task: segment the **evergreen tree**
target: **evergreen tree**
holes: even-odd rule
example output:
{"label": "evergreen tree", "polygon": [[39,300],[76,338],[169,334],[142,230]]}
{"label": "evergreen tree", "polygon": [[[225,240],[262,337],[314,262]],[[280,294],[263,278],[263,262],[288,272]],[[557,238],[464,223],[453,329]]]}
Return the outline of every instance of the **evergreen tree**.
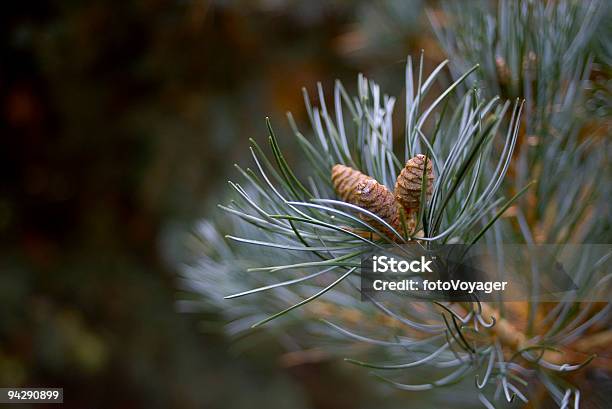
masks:
{"label": "evergreen tree", "polygon": [[[329,355],[348,357],[351,363],[376,370],[375,375],[402,390],[447,392],[451,387],[488,408],[538,400],[543,389],[559,407],[577,407],[585,397],[583,372],[590,366],[610,370],[592,354],[608,346],[612,338],[609,303],[580,301],[596,298],[591,292],[609,291],[609,276],[596,279],[609,260],[609,252],[579,275],[584,293],[571,295],[556,303],[522,302],[430,302],[399,296],[393,300],[361,302],[358,274],[361,256],[381,248],[413,244],[424,248],[451,243],[491,245],[503,263],[502,243],[551,244],[610,242],[610,171],[609,117],[605,113],[605,81],[591,82],[594,70],[609,78],[609,41],[601,41],[599,27],[609,8],[602,2],[549,1],[542,2],[522,0],[517,2],[443,4],[444,24],[430,12],[433,27],[449,58],[429,73],[424,72],[423,55],[415,60],[409,57],[406,66],[405,126],[398,132],[392,128],[396,98],[384,94],[376,83],[359,75],[356,95],[351,96],[339,81],[328,100],[320,83],[317,89],[319,106],[313,106],[306,90],[304,99],[312,130],[305,134],[288,118],[306,164],[291,165],[268,120],[268,150],[252,139],[253,168],[236,167],[242,176],[241,182],[229,182],[234,194],[230,202],[219,206],[228,216],[222,223],[203,222],[198,229],[201,247],[198,259],[183,270],[185,288],[203,296],[196,301],[222,310],[229,334],[251,340],[264,334],[290,339],[294,349],[323,346]],[[410,207],[393,201],[400,198],[396,181],[407,163],[418,155],[422,160],[410,185],[417,193]],[[353,350],[366,343],[368,362],[352,358]],[[584,253],[570,268],[580,269],[592,254]],[[436,92],[446,69],[454,79]],[[368,186],[378,190],[374,199],[368,196]],[[529,279],[537,281],[537,272],[531,269]],[[254,331],[253,327],[267,328],[268,332]]]}

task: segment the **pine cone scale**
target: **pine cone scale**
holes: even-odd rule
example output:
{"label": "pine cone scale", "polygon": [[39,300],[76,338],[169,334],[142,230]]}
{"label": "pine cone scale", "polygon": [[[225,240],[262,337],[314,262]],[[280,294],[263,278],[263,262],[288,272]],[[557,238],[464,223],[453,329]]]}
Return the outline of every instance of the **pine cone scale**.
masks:
{"label": "pine cone scale", "polygon": [[[397,206],[393,194],[383,185],[369,177],[359,182],[357,189],[358,200],[361,207],[375,214],[396,229],[398,227]],[[370,221],[376,228],[377,223],[374,221]]]}
{"label": "pine cone scale", "polygon": [[337,163],[332,169],[332,183],[336,191],[342,200],[352,204],[358,205],[356,194],[357,183],[364,178],[369,178],[368,176],[358,171],[346,166]]}

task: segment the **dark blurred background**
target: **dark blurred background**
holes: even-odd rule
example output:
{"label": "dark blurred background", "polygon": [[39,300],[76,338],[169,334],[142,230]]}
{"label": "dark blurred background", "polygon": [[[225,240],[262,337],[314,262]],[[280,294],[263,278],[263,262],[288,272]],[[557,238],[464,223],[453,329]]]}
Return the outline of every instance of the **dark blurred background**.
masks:
{"label": "dark blurred background", "polygon": [[155,407],[198,408],[338,408],[383,406],[363,385],[363,376],[329,363],[282,368],[272,347],[245,354],[232,353],[232,343],[221,335],[203,331],[201,322],[215,318],[178,314],[176,308],[175,233],[187,230],[201,216],[215,216],[214,204],[223,200],[226,179],[234,176],[231,164],[246,160],[248,137],[266,137],[264,118],[269,115],[287,149],[292,148],[284,114],[291,110],[299,123],[305,120],[301,87],[306,85],[314,95],[316,80],[329,89],[337,77],[353,90],[358,71],[374,78],[391,94],[401,95],[405,56],[424,47],[430,60],[442,58],[418,1],[189,1],[129,0],[118,2],[68,0],[60,2],[11,2],[3,5],[0,26],[1,171],[0,176],[0,386],[51,386],[64,388],[66,407],[150,408]]}

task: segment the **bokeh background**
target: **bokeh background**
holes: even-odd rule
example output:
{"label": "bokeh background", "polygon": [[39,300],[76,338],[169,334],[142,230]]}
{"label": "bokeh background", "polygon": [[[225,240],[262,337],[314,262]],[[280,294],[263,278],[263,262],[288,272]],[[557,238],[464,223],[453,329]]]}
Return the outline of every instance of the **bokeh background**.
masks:
{"label": "bokeh background", "polygon": [[400,96],[405,57],[425,49],[429,66],[444,58],[431,32],[420,1],[169,0],[68,1],[4,3],[0,21],[0,187],[0,386],[63,386],[67,408],[292,408],[417,407],[414,394],[372,391],[365,371],[350,370],[333,362],[283,366],[280,348],[269,344],[250,351],[239,350],[216,329],[214,314],[181,314],[177,312],[177,265],[181,257],[181,238],[201,216],[215,217],[215,204],[223,200],[227,179],[236,175],[231,164],[247,160],[248,138],[266,138],[265,117],[269,115],[288,153],[292,147],[284,112],[291,110],[299,123],[306,120],[301,88],[306,85],[313,95],[317,80],[329,89],[337,77],[353,90],[358,71],[377,80],[386,92]]}
{"label": "bokeh background", "polygon": [[215,316],[177,314],[176,262],[180,251],[180,236],[202,215],[213,216],[234,163],[246,159],[248,138],[266,137],[264,118],[270,115],[281,136],[288,136],[284,111],[292,111],[299,122],[305,120],[301,86],[329,85],[338,77],[352,86],[361,70],[399,94],[405,55],[425,46],[433,59],[439,52],[423,18],[421,2],[317,1],[300,2],[277,0],[246,1],[128,0],[120,2],[72,1],[5,3],[0,19],[0,98],[1,102],[0,197],[0,386],[47,386],[64,387],[66,407],[159,408],[340,408],[376,404],[377,397],[369,394],[363,376],[328,363],[284,368],[274,345],[249,352],[234,352],[231,342],[202,323],[214,322]]}

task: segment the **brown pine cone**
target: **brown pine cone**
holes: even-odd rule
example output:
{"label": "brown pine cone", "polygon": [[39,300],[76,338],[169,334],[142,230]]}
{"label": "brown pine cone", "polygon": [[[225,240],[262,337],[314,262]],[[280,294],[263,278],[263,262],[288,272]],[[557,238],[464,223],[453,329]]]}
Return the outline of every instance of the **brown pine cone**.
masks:
{"label": "brown pine cone", "polygon": [[341,164],[337,164],[332,167],[331,177],[334,188],[342,200],[352,204],[359,205],[358,200],[356,196],[357,186],[360,181],[371,179],[370,177],[356,170]]}
{"label": "brown pine cone", "polygon": [[396,200],[404,209],[408,216],[410,216],[417,212],[419,208],[423,174],[425,162],[427,160],[427,182],[426,200],[430,200],[433,188],[434,178],[431,160],[424,155],[419,154],[408,161],[398,177],[396,182],[394,191]]}
{"label": "brown pine cone", "polygon": [[[375,214],[393,227],[401,234],[403,233],[403,228],[400,217],[399,206],[392,192],[372,178],[356,170],[341,164],[336,164],[332,169],[331,175],[334,188],[340,198],[344,201],[358,206]],[[381,224],[363,214],[359,214],[360,218],[393,239],[397,239],[397,237]],[[405,214],[405,219],[407,231],[411,232],[415,226],[414,216],[409,214]],[[371,233],[367,233],[368,237],[372,237]],[[359,234],[365,233],[360,231]]]}
{"label": "brown pine cone", "polygon": [[[399,211],[397,203],[392,193],[383,185],[371,178],[366,178],[358,183],[356,191],[356,195],[358,200],[358,206],[375,214],[400,232],[400,226]],[[381,231],[388,231],[382,225],[374,220],[368,220],[367,216],[363,215],[362,218]]]}
{"label": "brown pine cone", "polygon": [[497,75],[499,83],[502,87],[506,87],[510,84],[511,78],[511,73],[509,68],[504,58],[498,55],[495,60],[496,70]]}

